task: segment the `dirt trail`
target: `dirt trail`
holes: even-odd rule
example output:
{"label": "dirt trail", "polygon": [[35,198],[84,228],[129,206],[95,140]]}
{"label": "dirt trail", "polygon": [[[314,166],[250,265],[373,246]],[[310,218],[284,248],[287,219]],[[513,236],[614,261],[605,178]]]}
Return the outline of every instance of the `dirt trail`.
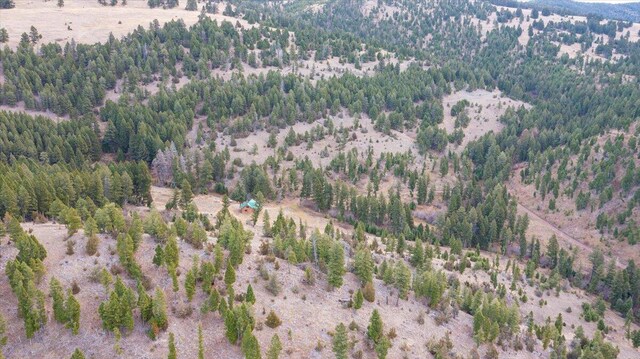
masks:
{"label": "dirt trail", "polygon": [[527,213],[531,222],[542,222],[543,226],[549,227],[559,240],[563,240],[576,247],[580,250],[584,250],[591,253],[593,249],[583,243],[570,235],[550,222],[540,216],[535,212],[529,208],[520,203],[517,204],[519,211]]}
{"label": "dirt trail", "polygon": [[[518,202],[517,208],[520,214],[526,213],[530,219],[529,235],[536,235],[544,244],[551,235],[555,234],[559,242],[567,247],[576,248],[580,260],[588,261],[589,255],[593,252],[593,248],[568,233],[542,217],[530,208]],[[268,212],[273,221],[281,209],[287,217],[293,218],[296,222],[301,221],[312,228],[316,228],[322,231],[331,218],[320,213],[314,212],[301,206],[298,200],[286,199],[279,203],[269,202],[264,205],[264,209]],[[208,215],[213,221],[217,213],[222,207],[222,196],[213,194],[199,195],[194,196],[194,202],[201,213]],[[156,186],[152,186],[152,194],[154,206],[159,210],[163,210],[166,203],[173,195],[173,189]],[[231,201],[232,214],[245,222],[250,219],[250,215],[242,215],[236,211],[238,203]],[[344,230],[349,230],[351,226],[347,226],[333,219],[334,224]],[[626,267],[615,257],[616,266],[620,269]],[[605,260],[609,262],[611,257],[604,253]]]}
{"label": "dirt trail", "polygon": [[[593,248],[585,244],[572,236],[552,223],[548,221],[529,208],[518,202],[518,212],[526,213],[529,217],[530,223],[530,233],[532,228],[538,228],[538,231],[533,230],[534,234],[538,234],[542,229],[546,232],[547,236],[540,239],[545,241],[551,234],[555,234],[560,243],[564,243],[568,244],[573,248],[577,248],[579,257],[581,258],[588,259],[589,255],[593,252]],[[618,258],[615,258],[615,265],[620,269],[626,268],[623,264],[619,262]],[[603,253],[606,262],[608,263],[611,259],[611,257]]]}

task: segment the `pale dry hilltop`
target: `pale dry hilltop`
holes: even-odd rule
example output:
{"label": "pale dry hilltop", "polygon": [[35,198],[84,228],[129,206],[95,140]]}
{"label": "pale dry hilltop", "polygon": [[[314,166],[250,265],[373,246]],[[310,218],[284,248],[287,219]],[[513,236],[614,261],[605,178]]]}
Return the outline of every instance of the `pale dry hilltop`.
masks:
{"label": "pale dry hilltop", "polygon": [[[117,38],[127,35],[139,26],[147,28],[153,20],[157,20],[161,24],[171,21],[183,20],[188,26],[197,22],[200,11],[186,11],[183,4],[171,9],[149,8],[146,0],[128,0],[126,5],[104,6],[95,1],[87,0],[65,0],[64,7],[58,8],[57,1],[15,0],[15,9],[0,9],[0,26],[6,28],[9,34],[8,46],[15,48],[19,42],[22,33],[29,33],[31,26],[35,26],[42,37],[40,43],[56,42],[62,45],[74,38],[77,43],[93,43],[106,41],[111,33]],[[211,18],[221,21],[227,20],[235,24],[238,20],[242,26],[250,26],[246,21],[222,15],[223,5],[219,5],[217,14],[208,14]]]}

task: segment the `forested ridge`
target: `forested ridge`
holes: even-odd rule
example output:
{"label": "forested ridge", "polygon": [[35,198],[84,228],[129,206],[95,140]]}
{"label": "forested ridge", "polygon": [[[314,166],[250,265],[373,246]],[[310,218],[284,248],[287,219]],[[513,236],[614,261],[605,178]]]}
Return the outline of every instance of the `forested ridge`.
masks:
{"label": "forested ridge", "polygon": [[[80,312],[95,311],[117,354],[140,325],[152,341],[169,332],[168,357],[177,357],[172,324],[190,316],[220,320],[226,340],[248,358],[260,358],[263,324],[274,330],[283,323],[275,311],[257,313],[263,291],[277,298],[283,291],[281,278],[299,270],[307,288],[322,280],[331,293],[357,282],[342,303],[350,310],[373,307],[365,329],[332,317],[330,347],[337,358],[366,353],[382,358],[401,353],[395,327],[385,332],[378,305],[413,301],[426,309],[438,326],[462,314],[470,316],[474,349],[489,356],[523,350],[555,358],[615,358],[640,346],[640,270],[634,261],[640,236],[640,167],[637,141],[640,115],[640,31],[632,22],[595,17],[556,19],[550,9],[504,7],[483,1],[447,0],[435,4],[412,1],[332,1],[320,2],[229,1],[223,14],[246,20],[250,26],[210,19],[212,2],[195,4],[203,9],[198,22],[188,27],[182,20],[140,26],[125,37],[91,45],[70,41],[66,45],[38,43],[37,28],[22,36],[19,46],[0,50],[2,80],[0,87],[0,233],[12,258],[3,262],[25,336],[30,339],[46,331],[50,301],[53,319],[75,335],[84,330]],[[66,226],[66,255],[96,257],[89,281],[102,287],[97,307],[84,305],[77,282],[62,284],[45,264],[48,252],[30,227],[53,222]],[[536,213],[598,232],[599,242],[586,254],[549,232],[543,239],[531,234],[532,221],[517,208],[523,199],[537,204]],[[596,323],[591,335],[572,323],[570,341],[562,334],[568,330],[562,313],[542,319],[522,311],[536,301],[540,308],[575,289],[589,294],[578,319]],[[504,109],[495,94],[496,127],[461,146],[476,124],[490,106],[459,100],[450,108],[444,100],[462,93],[498,93],[521,105]],[[436,358],[452,357],[454,345],[448,335],[422,346]],[[284,203],[324,220],[313,228],[288,212],[265,209]],[[290,328],[287,340],[271,334],[266,357],[275,358],[293,341]],[[259,204],[246,217],[235,212],[236,206],[252,198]],[[347,344],[347,329],[366,343],[359,350]],[[220,204],[215,213],[200,210],[197,198]],[[242,273],[248,263],[255,264],[254,288]],[[160,208],[154,202],[167,187],[171,193]],[[0,312],[0,358],[6,319]],[[616,245],[631,253],[620,262]],[[206,352],[199,326],[198,354]],[[576,45],[581,51],[570,56],[567,47]],[[487,279],[478,285],[477,272]]]}

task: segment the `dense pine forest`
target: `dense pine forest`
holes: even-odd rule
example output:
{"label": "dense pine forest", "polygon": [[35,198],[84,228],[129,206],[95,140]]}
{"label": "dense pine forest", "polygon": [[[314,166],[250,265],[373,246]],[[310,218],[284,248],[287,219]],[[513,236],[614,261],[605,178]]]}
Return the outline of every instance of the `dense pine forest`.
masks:
{"label": "dense pine forest", "polygon": [[[95,6],[144,14],[144,19],[123,38],[109,34],[107,41],[43,41],[52,30],[36,22],[21,34],[0,23],[0,195],[0,358],[44,357],[67,358],[147,357],[250,358],[634,358],[640,345],[640,161],[640,25],[626,18],[589,15],[542,5],[519,7],[517,3],[459,0],[200,1],[135,3],[131,0]],[[184,10],[199,13],[195,22],[152,20],[155,13]],[[0,1],[0,17],[8,17],[25,3]],[[51,5],[51,13],[78,5],[70,0]]]}

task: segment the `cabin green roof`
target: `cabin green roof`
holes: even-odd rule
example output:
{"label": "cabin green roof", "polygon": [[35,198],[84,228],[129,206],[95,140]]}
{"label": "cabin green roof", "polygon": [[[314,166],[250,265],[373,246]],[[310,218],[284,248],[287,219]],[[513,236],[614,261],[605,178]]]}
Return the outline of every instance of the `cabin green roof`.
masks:
{"label": "cabin green roof", "polygon": [[258,202],[253,199],[251,199],[240,204],[240,208],[242,209],[246,207],[249,207],[255,210],[258,209],[259,205]]}

